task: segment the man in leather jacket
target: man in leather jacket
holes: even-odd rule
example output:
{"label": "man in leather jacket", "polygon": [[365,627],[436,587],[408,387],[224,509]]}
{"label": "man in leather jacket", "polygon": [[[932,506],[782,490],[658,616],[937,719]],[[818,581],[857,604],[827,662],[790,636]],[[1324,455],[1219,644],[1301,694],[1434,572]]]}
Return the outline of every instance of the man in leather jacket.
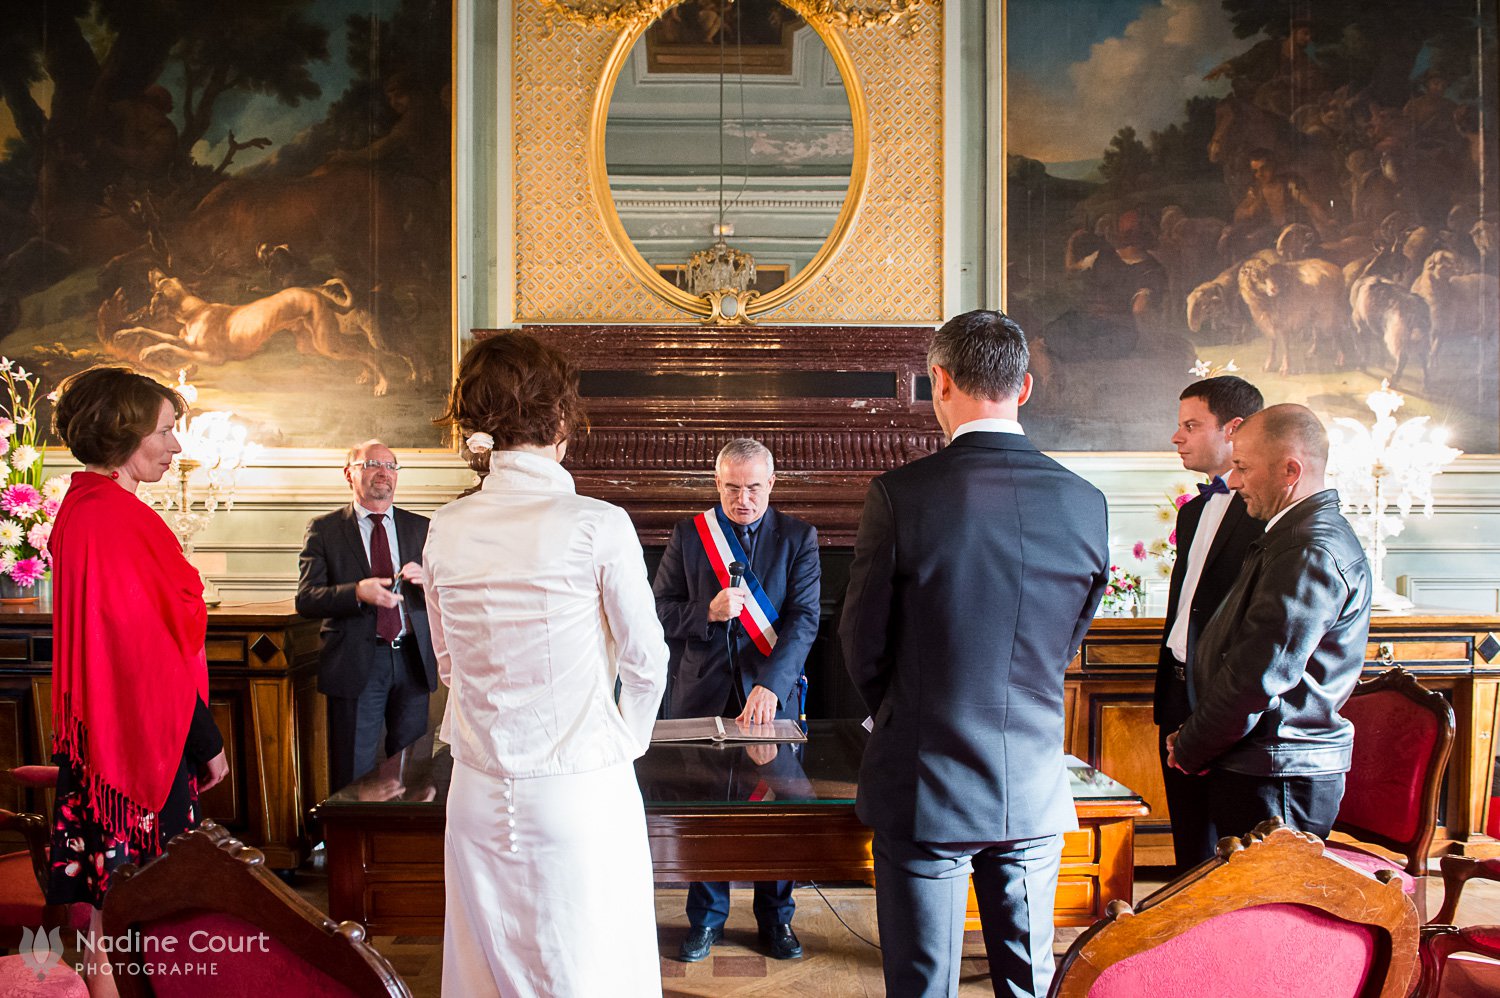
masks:
{"label": "man in leather jacket", "polygon": [[1328,436],[1315,415],[1302,405],[1275,405],[1246,420],[1233,436],[1233,466],[1227,484],[1244,498],[1250,516],[1268,521],[1265,534],[1251,546],[1238,579],[1198,639],[1188,675],[1192,714],[1168,740],[1170,764],[1186,773],[1203,774],[1210,813],[1221,834],[1242,835],[1273,814],[1297,829],[1326,837],[1337,814],[1351,757],[1354,727],[1337,713],[1359,680],[1367,642],[1372,584],[1365,554],[1340,510],[1338,493],[1325,487]]}

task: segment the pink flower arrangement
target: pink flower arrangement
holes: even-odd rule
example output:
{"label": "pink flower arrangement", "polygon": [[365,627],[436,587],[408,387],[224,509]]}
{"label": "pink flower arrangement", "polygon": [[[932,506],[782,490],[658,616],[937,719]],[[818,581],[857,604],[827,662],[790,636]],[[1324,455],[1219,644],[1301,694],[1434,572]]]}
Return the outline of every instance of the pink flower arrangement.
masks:
{"label": "pink flower arrangement", "polygon": [[9,570],[9,575],[16,584],[24,588],[33,585],[44,577],[48,570],[48,564],[42,559],[35,556],[18,560]]}
{"label": "pink flower arrangement", "polygon": [[0,492],[0,510],[14,517],[29,517],[40,511],[43,501],[40,492],[31,485],[23,482],[5,486]]}
{"label": "pink flower arrangement", "polygon": [[48,480],[43,477],[44,441],[39,439],[40,429],[36,410],[39,379],[8,359],[0,356],[0,510],[6,517],[0,551],[0,573],[20,588],[28,588],[45,578],[51,566],[50,541],[52,526],[68,482],[61,476]]}
{"label": "pink flower arrangement", "polygon": [[1180,509],[1195,497],[1193,493],[1181,493],[1173,501],[1175,508]]}
{"label": "pink flower arrangement", "polygon": [[1119,565],[1111,564],[1109,577],[1100,605],[1100,613],[1117,615],[1131,613],[1137,610],[1144,598],[1144,586],[1139,575],[1123,570]]}

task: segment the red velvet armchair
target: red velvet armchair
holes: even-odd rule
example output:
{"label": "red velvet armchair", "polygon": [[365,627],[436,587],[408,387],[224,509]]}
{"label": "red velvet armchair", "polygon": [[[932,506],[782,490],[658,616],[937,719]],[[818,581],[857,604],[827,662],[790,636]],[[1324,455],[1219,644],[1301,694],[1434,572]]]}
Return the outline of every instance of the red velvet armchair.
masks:
{"label": "red velvet armchair", "polygon": [[[1334,830],[1401,855],[1401,879],[1406,892],[1415,893],[1416,879],[1427,872],[1428,853],[1434,835],[1439,796],[1454,737],[1454,711],[1440,694],[1422,687],[1411,674],[1397,667],[1358,685],[1340,713],[1354,724],[1353,758]],[[1393,867],[1391,860],[1356,845],[1328,842],[1326,852],[1369,872]]]}
{"label": "red velvet armchair", "polygon": [[87,930],[91,911],[88,905],[48,905],[41,886],[47,881],[49,832],[45,820],[37,814],[17,814],[0,808],[0,830],[18,833],[26,840],[27,850],[0,855],[0,947],[13,950],[20,945],[23,929],[52,928]]}
{"label": "red velvet armchair", "polygon": [[410,992],[390,964],[366,942],[363,927],[353,922],[333,923],[264,867],[264,854],[239,842],[214,821],[209,821],[172,839],[163,855],[140,868],[126,866],[117,872],[103,908],[103,931],[113,939],[124,939],[129,945],[110,954],[122,998],[202,998],[264,998],[268,995],[295,995],[299,998],[410,998]]}
{"label": "red velvet armchair", "polygon": [[1233,995],[1237,998],[1405,998],[1418,974],[1418,917],[1414,906],[1390,871],[1375,878],[1325,856],[1321,840],[1270,820],[1242,839],[1226,838],[1220,841],[1218,857],[1182,875],[1134,908],[1120,901],[1111,904],[1108,916],[1083,933],[1061,961],[1049,993],[1052,998],[1199,998],[1206,995]]}

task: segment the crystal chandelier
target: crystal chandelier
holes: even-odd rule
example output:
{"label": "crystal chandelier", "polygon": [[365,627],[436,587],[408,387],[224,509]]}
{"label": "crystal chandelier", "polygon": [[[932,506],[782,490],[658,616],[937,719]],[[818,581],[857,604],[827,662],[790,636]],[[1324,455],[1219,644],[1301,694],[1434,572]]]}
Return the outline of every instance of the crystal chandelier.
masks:
{"label": "crystal chandelier", "polygon": [[[734,233],[733,225],[725,222],[724,162],[725,98],[725,59],[726,31],[721,27],[719,34],[720,70],[719,74],[718,157],[718,220],[711,230],[716,240],[710,247],[692,253],[686,265],[686,280],[689,293],[702,297],[718,291],[746,292],[754,284],[756,276],[755,260],[749,253],[730,247],[724,239]],[[742,104],[743,100],[743,56],[740,52],[740,3],[735,3],[737,33],[736,40]]]}
{"label": "crystal chandelier", "polygon": [[718,238],[711,246],[693,253],[687,262],[687,281],[689,290],[692,294],[701,296],[713,291],[729,289],[744,292],[755,283],[756,269],[754,258],[750,254],[731,247],[726,243],[724,237],[734,235],[733,224],[722,222],[722,199],[721,195],[720,222],[713,227],[713,234]]}
{"label": "crystal chandelier", "polygon": [[[191,561],[194,553],[193,538],[206,527],[219,509],[232,510],[240,471],[260,456],[261,446],[248,441],[246,427],[231,422],[233,413],[221,411],[206,411],[182,416],[174,426],[182,450],[173,457],[170,469],[157,486],[147,490],[146,500],[160,511],[178,537],[185,557]],[[190,407],[197,400],[197,389],[185,380],[185,372],[180,372],[176,389]],[[200,572],[204,582],[204,600],[210,606],[218,606],[220,599],[217,589],[207,576]],[[200,483],[194,488],[194,473],[203,470]]]}
{"label": "crystal chandelier", "polygon": [[1429,427],[1426,415],[1398,422],[1392,414],[1404,404],[1404,398],[1383,381],[1380,390],[1371,393],[1365,401],[1376,417],[1371,427],[1349,418],[1335,418],[1330,429],[1329,481],[1339,492],[1342,508],[1362,543],[1370,563],[1374,590],[1372,604],[1378,610],[1401,611],[1412,609],[1413,602],[1390,589],[1384,582],[1383,565],[1387,553],[1386,540],[1399,535],[1414,506],[1420,504],[1424,516],[1431,517],[1433,504],[1432,482],[1442,469],[1463,453],[1447,445],[1446,430]]}

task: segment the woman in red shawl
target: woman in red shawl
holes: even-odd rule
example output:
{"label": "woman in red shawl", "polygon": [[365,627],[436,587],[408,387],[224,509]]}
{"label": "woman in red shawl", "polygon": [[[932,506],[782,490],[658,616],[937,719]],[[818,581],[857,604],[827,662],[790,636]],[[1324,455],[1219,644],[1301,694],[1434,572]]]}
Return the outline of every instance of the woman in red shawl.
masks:
{"label": "woman in red shawl", "polygon": [[206,614],[200,577],[183,556],[177,539],[158,514],[134,495],[140,483],[159,482],[180,449],[173,422],[187,410],[178,393],[126,368],[100,366],[64,380],[54,407],[54,430],[85,468],[73,474],[51,536],[54,584],[53,748],[60,769],[50,860],[49,904],[91,903],[96,909],[91,931],[98,933],[98,911],[115,867],[150,859],[174,836],[198,822],[198,794],[221,780],[227,771],[222,739],[207,705]]}

